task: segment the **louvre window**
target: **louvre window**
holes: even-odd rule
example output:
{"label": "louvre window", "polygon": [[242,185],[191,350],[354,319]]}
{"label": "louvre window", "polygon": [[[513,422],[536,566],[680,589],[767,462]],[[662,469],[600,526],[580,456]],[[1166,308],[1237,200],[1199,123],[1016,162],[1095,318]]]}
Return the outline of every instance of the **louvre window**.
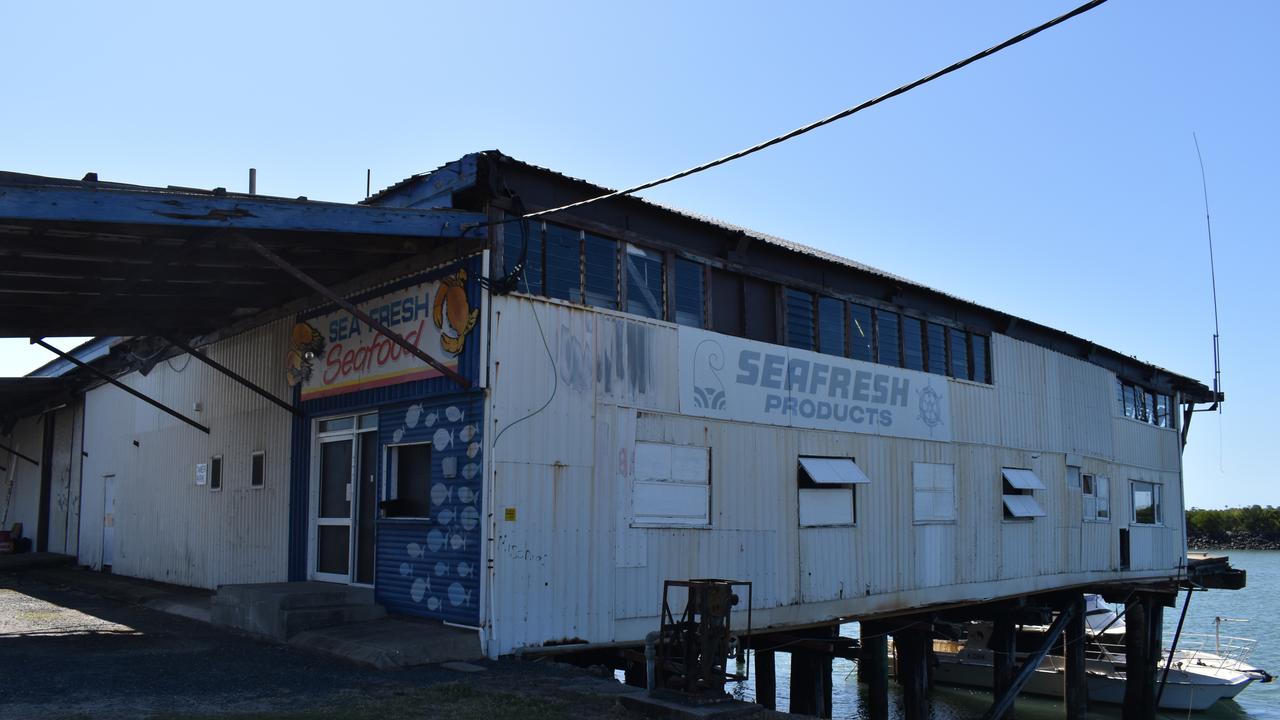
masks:
{"label": "louvre window", "polygon": [[972,380],[983,383],[990,383],[989,358],[989,337],[974,334],[970,336],[973,357]]}
{"label": "louvre window", "polygon": [[924,370],[924,348],[923,325],[922,321],[913,317],[902,316],[902,329],[903,367],[914,370]]}
{"label": "louvre window", "polygon": [[627,281],[627,312],[655,319],[664,317],[664,266],[662,254],[627,243],[625,260]]}
{"label": "louvre window", "polygon": [[543,222],[508,222],[504,227],[504,243],[503,254],[505,271],[508,275],[514,272],[523,254],[525,258],[523,275],[516,287],[516,291],[539,295],[543,294]]}
{"label": "louvre window", "polygon": [[895,313],[877,310],[875,314],[876,318],[876,350],[877,362],[887,365],[898,366],[900,362],[899,335],[899,316]]}
{"label": "louvre window", "polygon": [[1034,498],[1034,491],[1046,489],[1043,483],[1034,472],[1028,469],[1012,468],[1002,468],[1002,495],[1003,515],[1006,520],[1027,520],[1047,515]]}
{"label": "louvre window", "polygon": [[849,526],[856,524],[856,485],[870,483],[869,479],[853,459],[800,456],[797,483],[798,489],[799,523],[800,527]]}
{"label": "louvre window", "polygon": [[786,293],[787,335],[787,346],[807,350],[813,350],[815,346],[814,294],[787,288]]}
{"label": "louvre window", "polygon": [[943,375],[947,375],[946,334],[946,328],[940,324],[929,322],[927,326],[927,372]]}
{"label": "louvre window", "polygon": [[967,335],[964,331],[949,327],[948,331],[950,366],[950,376],[961,379],[969,379],[969,364]]}
{"label": "louvre window", "polygon": [[833,298],[820,296],[818,300],[818,342],[819,352],[843,357],[846,353],[846,326],[844,308],[844,302]]}
{"label": "louvre window", "polygon": [[584,240],[585,301],[588,305],[618,310],[618,250],[616,241],[587,233]]}
{"label": "louvre window", "polygon": [[1155,425],[1162,428],[1171,428],[1175,426],[1173,414],[1173,398],[1168,395],[1155,393],[1142,387],[1117,379],[1117,399],[1124,416]]}
{"label": "louvre window", "polygon": [[554,225],[548,224],[545,233],[546,255],[546,293],[548,297],[564,300],[576,303],[581,302],[581,267],[580,263],[581,245],[581,235],[578,231]]}
{"label": "louvre window", "polygon": [[704,326],[704,290],[705,278],[703,265],[686,259],[677,259],[675,265],[675,321],[680,324],[700,328]]}
{"label": "louvre window", "polygon": [[851,356],[856,360],[873,361],[874,339],[872,321],[872,310],[868,307],[856,304],[850,304],[851,321],[850,325],[851,347]]}

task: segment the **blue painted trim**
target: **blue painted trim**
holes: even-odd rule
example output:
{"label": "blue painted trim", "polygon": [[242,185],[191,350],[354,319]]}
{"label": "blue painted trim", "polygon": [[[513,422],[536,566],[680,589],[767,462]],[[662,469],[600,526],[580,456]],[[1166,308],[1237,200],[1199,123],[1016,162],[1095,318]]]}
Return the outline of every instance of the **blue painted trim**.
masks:
{"label": "blue painted trim", "polygon": [[452,194],[471,188],[477,183],[479,153],[471,153],[427,173],[415,175],[377,193],[362,203],[385,207],[452,207]]}

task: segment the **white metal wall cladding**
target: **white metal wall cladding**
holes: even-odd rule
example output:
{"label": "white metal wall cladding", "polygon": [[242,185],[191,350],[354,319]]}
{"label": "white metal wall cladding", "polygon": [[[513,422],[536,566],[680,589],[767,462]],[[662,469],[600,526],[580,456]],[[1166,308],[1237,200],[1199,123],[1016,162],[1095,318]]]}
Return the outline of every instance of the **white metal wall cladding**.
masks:
{"label": "white metal wall cladding", "polygon": [[[287,576],[287,517],[290,414],[202,363],[183,356],[158,364],[147,377],[134,372],[121,381],[212,428],[208,436],[108,385],[87,392],[85,403],[85,451],[79,552],[80,562],[98,567],[102,558],[103,476],[115,475],[114,571],[127,575],[208,588],[222,584],[284,580]],[[206,347],[210,356],[282,398],[290,397],[284,371],[290,320],[282,320]],[[195,484],[195,466],[215,455],[222,455],[222,491]],[[265,452],[265,487],[250,488],[251,455],[256,451]]]}
{"label": "white metal wall cladding", "polygon": [[[6,468],[0,475],[0,526],[7,530],[18,522],[23,523],[23,536],[31,539],[33,550],[39,510],[40,467],[9,453],[0,452],[0,467]],[[20,419],[15,425],[11,435],[0,440],[3,444],[37,460],[41,458],[44,422],[40,416]]]}
{"label": "white metal wall cladding", "polygon": [[[1024,592],[1118,575],[1118,529],[1128,527],[1129,477],[1163,481],[1166,519],[1181,510],[1177,434],[1115,416],[1113,374],[1087,363],[997,335],[992,340],[995,386],[950,380],[953,442],[945,443],[754,425],[678,415],[676,392],[677,357],[674,325],[508,295],[494,300],[491,349],[492,496],[491,655],[523,646],[568,640],[635,641],[656,627],[662,580],[709,576],[753,580],[757,623],[812,622],[869,611]],[[632,527],[630,509],[634,445],[639,440],[710,448],[712,522],[709,528]],[[798,455],[854,457],[872,481],[856,488],[857,523],[854,527],[799,529],[796,478]],[[913,523],[913,462],[952,464],[955,468],[956,522],[930,525]],[[1181,523],[1134,531],[1133,575],[1177,574],[1184,550]],[[1047,486],[1033,494],[1048,516],[1028,521],[1003,521],[1001,467],[1030,468]],[[1082,522],[1079,489],[1066,488],[1067,454],[1082,458],[1084,472],[1111,476],[1112,522]]]}
{"label": "white metal wall cladding", "polygon": [[54,426],[49,513],[48,551],[59,553],[74,552],[75,548],[70,527],[78,522],[79,476],[73,472],[78,470],[77,455],[74,451],[79,427],[79,403],[74,407],[67,407],[54,412]]}

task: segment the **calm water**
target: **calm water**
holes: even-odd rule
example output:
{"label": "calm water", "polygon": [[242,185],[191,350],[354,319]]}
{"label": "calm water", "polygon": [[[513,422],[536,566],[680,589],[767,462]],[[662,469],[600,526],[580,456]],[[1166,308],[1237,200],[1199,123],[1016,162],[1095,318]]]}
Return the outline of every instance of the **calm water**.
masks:
{"label": "calm water", "polygon": [[[1255,638],[1258,642],[1250,663],[1280,676],[1280,551],[1223,551],[1231,557],[1233,566],[1248,570],[1248,587],[1240,591],[1213,590],[1194,594],[1183,632],[1213,634],[1215,617],[1240,618],[1248,621],[1222,623],[1222,635]],[[1202,720],[1219,720],[1253,718],[1280,720],[1280,680],[1269,684],[1253,683],[1233,701],[1221,701],[1210,711],[1193,715]],[[938,686],[932,694],[934,720],[958,720],[979,717],[991,703],[990,693]],[[837,659],[834,663],[833,702],[835,718],[855,718],[861,715],[854,663]],[[1020,697],[1017,706],[1019,720],[1045,720],[1063,717],[1064,710],[1060,703],[1038,698]],[[778,709],[786,710],[789,672],[789,655],[777,652]],[[1165,609],[1166,648],[1171,640],[1185,596],[1183,592],[1178,609]],[[1119,706],[1100,706],[1089,715],[1099,718],[1120,718]],[[747,681],[735,693],[748,700],[755,699],[753,682]],[[891,716],[898,717],[897,686],[891,682]],[[842,634],[848,637],[858,637],[858,625],[854,623],[842,627]],[[1187,714],[1161,710],[1161,716],[1170,720]]]}

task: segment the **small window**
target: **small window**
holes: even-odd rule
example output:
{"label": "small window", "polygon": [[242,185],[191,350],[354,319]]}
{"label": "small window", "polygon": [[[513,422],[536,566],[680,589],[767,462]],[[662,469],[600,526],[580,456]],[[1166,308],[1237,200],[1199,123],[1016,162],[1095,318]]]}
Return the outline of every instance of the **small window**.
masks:
{"label": "small window", "polygon": [[505,223],[503,231],[504,235],[503,255],[506,274],[513,273],[523,256],[524,267],[522,276],[516,286],[516,291],[539,295],[543,294],[543,223],[533,221]]}
{"label": "small window", "polygon": [[872,310],[868,307],[856,304],[850,304],[851,322],[850,326],[851,346],[851,357],[858,360],[873,361],[873,339]]}
{"label": "small window", "polygon": [[319,421],[318,432],[323,433],[347,430],[354,428],[354,418],[350,416],[346,417]]}
{"label": "small window", "polygon": [[949,464],[913,463],[913,518],[916,523],[952,523],[956,520],[954,477],[954,466]]}
{"label": "small window", "polygon": [[990,373],[989,338],[981,335],[970,335],[973,360],[972,379],[978,382],[990,384],[991,380]]}
{"label": "small window", "polygon": [[898,366],[901,358],[899,343],[899,317],[897,313],[877,310],[875,314],[876,320],[876,348],[877,362],[887,365]]}
{"label": "small window", "polygon": [[1137,524],[1159,525],[1162,521],[1161,502],[1161,485],[1156,483],[1141,481],[1131,481],[1132,513],[1132,523]]}
{"label": "small window", "polygon": [[222,461],[223,459],[221,455],[216,455],[210,458],[208,487],[210,491],[217,491],[222,489]]}
{"label": "small window", "polygon": [[1066,469],[1067,471],[1066,477],[1067,487],[1071,489],[1080,489],[1082,485],[1082,476],[1080,467],[1068,465]]}
{"label": "small window", "polygon": [[1002,468],[1002,495],[1003,515],[1005,520],[1029,520],[1047,515],[1034,498],[1034,491],[1046,489],[1043,483],[1034,472],[1028,469],[1012,468]]}
{"label": "small window", "polygon": [[358,428],[361,430],[377,429],[378,413],[369,413],[359,416],[358,421]]}
{"label": "small window", "polygon": [[1104,476],[1085,474],[1082,478],[1082,513],[1084,521],[1099,522],[1108,522],[1110,518],[1109,479]]}
{"label": "small window", "polygon": [[841,356],[846,356],[846,322],[844,308],[844,302],[830,297],[818,296],[818,346],[819,352],[832,355]]}
{"label": "small window", "polygon": [[929,322],[926,327],[927,339],[927,368],[928,372],[941,375],[946,375],[948,365],[946,351],[946,328],[941,324]]}
{"label": "small window", "polygon": [[1136,390],[1134,386],[1127,384],[1122,384],[1122,396],[1123,410],[1125,417],[1132,418],[1137,418],[1137,407]]}
{"label": "small window", "polygon": [[787,346],[807,350],[813,350],[815,346],[815,299],[814,294],[789,288],[786,291],[787,334]]}
{"label": "small window", "polygon": [[381,505],[387,518],[426,518],[430,516],[431,457],[431,443],[417,443],[387,446],[386,499]]}
{"label": "small window", "polygon": [[660,253],[642,248],[628,243],[626,247],[627,303],[627,312],[651,318],[660,319],[664,318],[664,266],[663,257]]}
{"label": "small window", "polygon": [[546,256],[546,293],[548,297],[575,302],[581,302],[581,268],[580,264],[581,246],[581,235],[579,231],[547,223],[545,234]]}
{"label": "small window", "polygon": [[1156,396],[1155,416],[1157,425],[1162,428],[1167,428],[1172,427],[1171,408],[1171,397],[1161,394]]}
{"label": "small window", "polygon": [[632,520],[636,525],[682,526],[706,526],[710,524],[710,468],[709,448],[637,441],[635,449],[634,478],[632,490]]}
{"label": "small window", "polygon": [[251,469],[250,488],[260,488],[264,487],[265,481],[264,474],[265,470],[264,465],[264,451],[258,451],[253,453],[251,461]]}
{"label": "small window", "polygon": [[800,456],[797,476],[799,523],[801,527],[851,526],[856,524],[856,485],[868,483],[869,479],[852,458],[835,458]]}
{"label": "small window", "polygon": [[618,243],[614,240],[590,234],[586,234],[584,242],[585,301],[588,305],[612,309],[618,309],[619,284],[618,279]]}
{"label": "small window", "polygon": [[950,375],[955,378],[962,379],[970,379],[969,370],[969,359],[967,335],[964,331],[953,328],[948,328],[950,367]]}
{"label": "small window", "polygon": [[903,316],[901,320],[902,326],[903,367],[914,370],[921,371],[925,369],[923,322],[916,318]]}
{"label": "small window", "polygon": [[694,261],[678,258],[675,262],[675,320],[678,324],[700,328],[704,327],[704,287],[705,281],[704,266]]}

